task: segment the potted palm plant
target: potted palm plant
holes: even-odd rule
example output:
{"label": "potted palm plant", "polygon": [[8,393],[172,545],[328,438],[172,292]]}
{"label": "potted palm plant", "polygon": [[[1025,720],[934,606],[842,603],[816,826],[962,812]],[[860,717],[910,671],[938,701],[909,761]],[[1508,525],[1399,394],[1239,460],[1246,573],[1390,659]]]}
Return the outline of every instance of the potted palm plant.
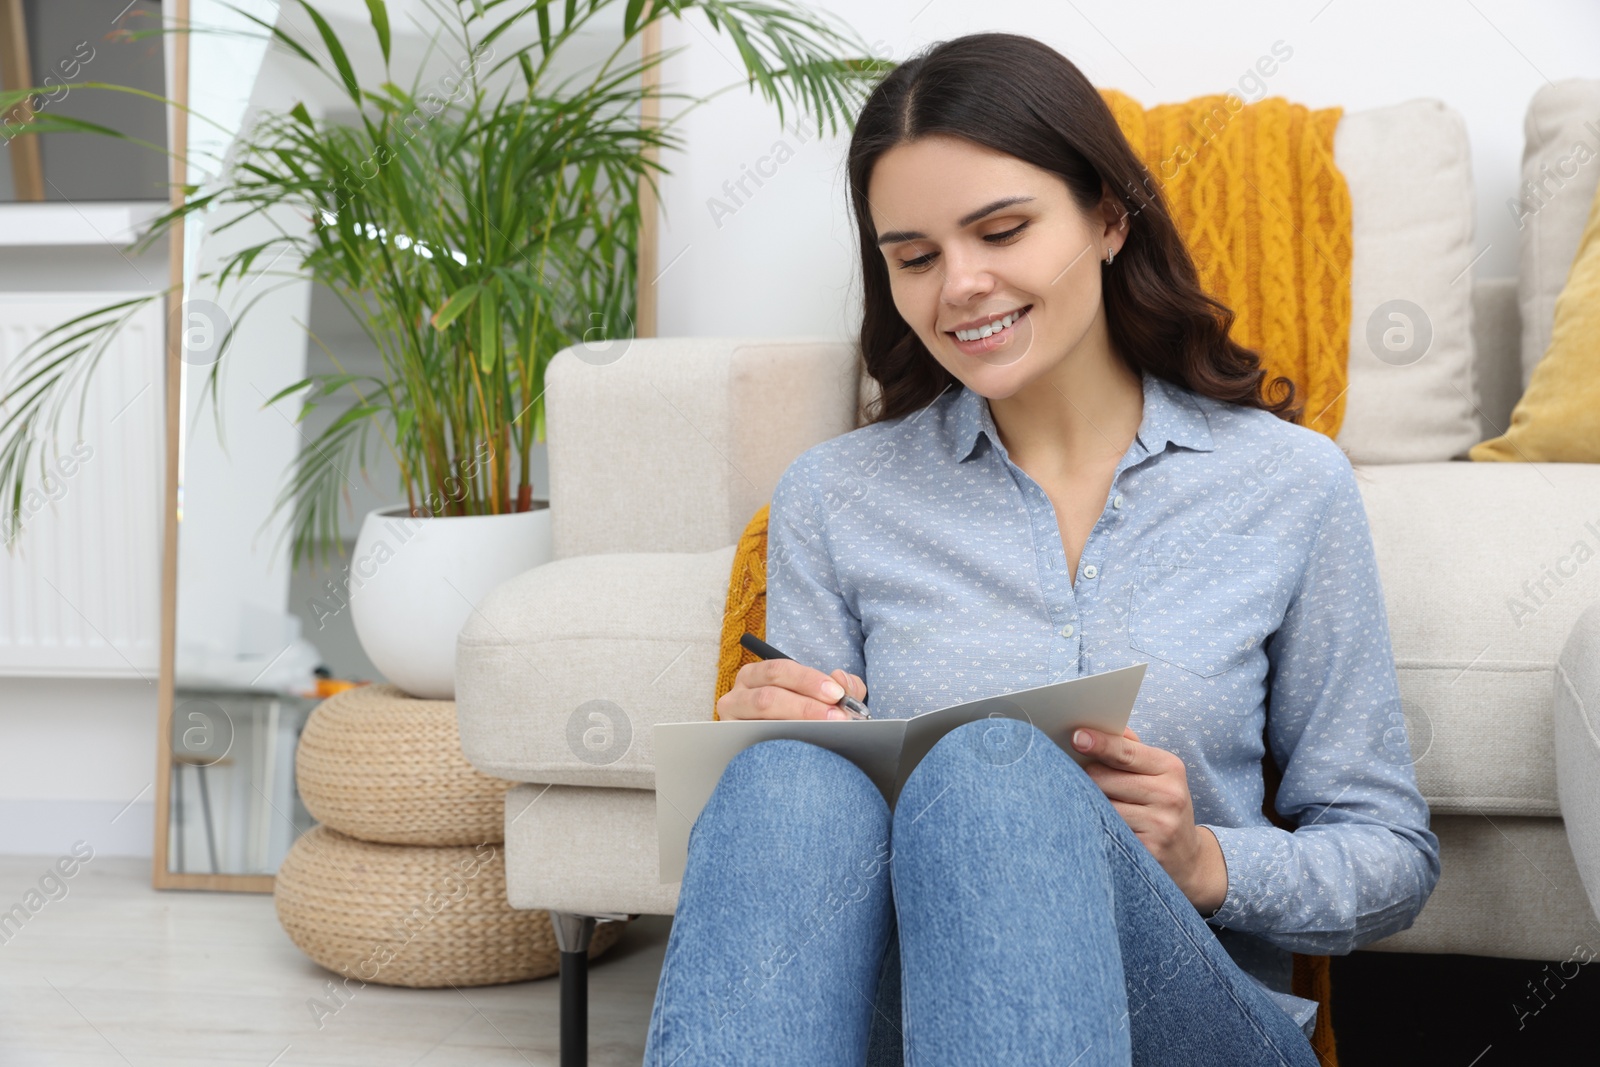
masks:
{"label": "potted palm plant", "polygon": [[[641,180],[654,181],[657,151],[681,147],[671,125],[644,121],[640,104],[663,94],[643,75],[671,52],[642,57],[638,37],[651,22],[696,11],[735,42],[749,79],[783,113],[785,96],[834,129],[853,118],[848,102],[888,67],[847,31],[785,0],[625,0],[622,42],[582,84],[550,85],[552,61],[612,0],[441,0],[438,38],[462,61],[447,93],[418,79],[407,90],[390,75],[390,16],[383,0],[366,3],[384,70],[374,85],[362,81],[344,41],[320,11],[301,0],[319,43],[247,14],[256,29],[334,82],[357,117],[338,121],[315,118],[303,104],[265,115],[235,142],[233,167],[158,219],[136,247],[147,247],[187,215],[222,209],[222,230],[266,213],[303,222],[229,254],[207,278],[219,285],[271,275],[310,280],[337,295],[381,355],[385,373],[308,375],[268,400],[336,408],[337,415],[287,472],[272,514],[291,512],[292,562],[344,550],[339,534],[340,469],[366,456],[373,430],[397,458],[405,504],[366,516],[348,570],[352,617],[365,652],[389,679],[418,697],[452,697],[455,636],[473,608],[460,585],[481,591],[548,558],[548,502],[533,499],[529,451],[544,438],[544,376],[552,356],[570,345],[623,342],[633,334]],[[41,414],[84,362],[89,365],[142,301],[122,301],[69,321],[42,337],[17,363],[16,383],[0,395],[10,412],[0,428],[0,480],[6,480],[13,519],[20,508],[28,457],[43,429]],[[252,304],[232,314],[206,383],[210,391]]]}

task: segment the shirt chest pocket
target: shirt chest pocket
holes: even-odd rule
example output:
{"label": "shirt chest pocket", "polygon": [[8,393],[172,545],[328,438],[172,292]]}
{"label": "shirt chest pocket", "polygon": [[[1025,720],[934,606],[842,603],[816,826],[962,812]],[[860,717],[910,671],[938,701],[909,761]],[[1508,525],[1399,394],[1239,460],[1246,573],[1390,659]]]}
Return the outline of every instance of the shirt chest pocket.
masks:
{"label": "shirt chest pocket", "polygon": [[1136,564],[1128,611],[1130,646],[1140,651],[1203,677],[1213,677],[1240,665],[1281,625],[1288,577],[1281,570],[1281,550],[1275,541],[1267,537],[1215,534],[1203,541],[1167,539],[1145,546]]}

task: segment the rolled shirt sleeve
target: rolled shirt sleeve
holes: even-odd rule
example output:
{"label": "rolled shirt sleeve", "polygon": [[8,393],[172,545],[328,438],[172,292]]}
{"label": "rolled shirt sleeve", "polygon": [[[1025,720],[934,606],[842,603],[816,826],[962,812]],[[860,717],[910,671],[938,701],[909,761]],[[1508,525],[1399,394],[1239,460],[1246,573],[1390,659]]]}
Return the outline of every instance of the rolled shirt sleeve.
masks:
{"label": "rolled shirt sleeve", "polygon": [[1366,512],[1349,462],[1339,453],[1330,493],[1299,586],[1288,605],[1283,623],[1265,645],[1270,667],[1266,742],[1282,775],[1274,807],[1298,828],[1291,832],[1269,825],[1234,827],[1205,824],[1217,837],[1228,869],[1225,900],[1208,922],[1253,934],[1286,950],[1339,955],[1410,926],[1435,886],[1440,870],[1437,838],[1429,829],[1429,811],[1417,787],[1401,704],[1386,614]]}

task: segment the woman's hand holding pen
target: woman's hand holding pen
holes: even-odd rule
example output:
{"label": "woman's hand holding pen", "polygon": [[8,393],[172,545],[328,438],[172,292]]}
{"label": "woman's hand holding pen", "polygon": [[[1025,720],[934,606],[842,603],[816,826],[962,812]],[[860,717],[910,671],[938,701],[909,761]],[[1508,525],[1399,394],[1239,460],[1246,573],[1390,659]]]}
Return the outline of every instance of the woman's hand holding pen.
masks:
{"label": "woman's hand holding pen", "polygon": [[868,688],[862,679],[841,669],[834,670],[831,675],[788,659],[770,659],[744,664],[736,675],[733,688],[717,701],[718,719],[845,719],[851,717],[836,703],[843,694],[860,700],[865,698]]}
{"label": "woman's hand holding pen", "polygon": [[1227,867],[1216,836],[1196,823],[1183,760],[1175,754],[1140,742],[1137,734],[1129,727],[1119,736],[1085,727],[1074,732],[1073,747],[1096,760],[1085,769],[1120,815],[1201,914],[1209,917],[1221,906],[1227,891]]}

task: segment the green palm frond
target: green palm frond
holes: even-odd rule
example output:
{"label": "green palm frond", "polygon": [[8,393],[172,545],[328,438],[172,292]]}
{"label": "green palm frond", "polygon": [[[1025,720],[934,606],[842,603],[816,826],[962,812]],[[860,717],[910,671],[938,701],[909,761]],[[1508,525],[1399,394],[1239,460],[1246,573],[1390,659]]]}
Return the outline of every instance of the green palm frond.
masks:
{"label": "green palm frond", "polygon": [[[391,77],[391,18],[384,0],[367,0],[368,24],[386,68],[377,84],[364,82],[336,28],[314,4],[301,0],[293,8],[310,26],[294,33],[241,12],[256,33],[319,72],[349,100],[356,117],[342,123],[314,118],[302,104],[264,117],[239,139],[226,175],[160,216],[136,247],[148,248],[189,215],[220,210],[217,234],[250,220],[294,216],[305,222],[234,252],[204,278],[220,287],[270,276],[322,284],[349,310],[383,358],[383,377],[339,373],[305,378],[265,401],[299,404],[296,424],[319,405],[338,414],[304,449],[282,485],[272,514],[291,512],[292,562],[341,548],[338,516],[353,470],[364,470],[373,435],[394,454],[414,514],[492,514],[519,507],[533,445],[544,438],[544,373],[555,352],[597,334],[617,341],[633,336],[641,187],[668,169],[652,157],[682,148],[675,124],[723,91],[758,89],[779,111],[798,107],[831,131],[850,124],[860,94],[888,70],[853,33],[794,3],[763,0],[425,0],[439,24],[430,48],[459,57],[455,87],[444,97],[416,76],[407,88]],[[122,302],[63,324],[23,351],[0,395],[9,416],[0,427],[0,470],[16,525],[30,452],[54,427],[51,403],[91,366],[134,308]],[[652,22],[697,12],[734,46],[747,78],[699,99],[646,86],[643,76],[672,52],[641,56],[638,35]],[[624,38],[594,70],[550,84],[553,62],[592,19],[623,1]],[[215,405],[217,373],[259,295],[234,317],[207,384]],[[649,97],[686,105],[673,120],[645,126],[640,106]]]}

